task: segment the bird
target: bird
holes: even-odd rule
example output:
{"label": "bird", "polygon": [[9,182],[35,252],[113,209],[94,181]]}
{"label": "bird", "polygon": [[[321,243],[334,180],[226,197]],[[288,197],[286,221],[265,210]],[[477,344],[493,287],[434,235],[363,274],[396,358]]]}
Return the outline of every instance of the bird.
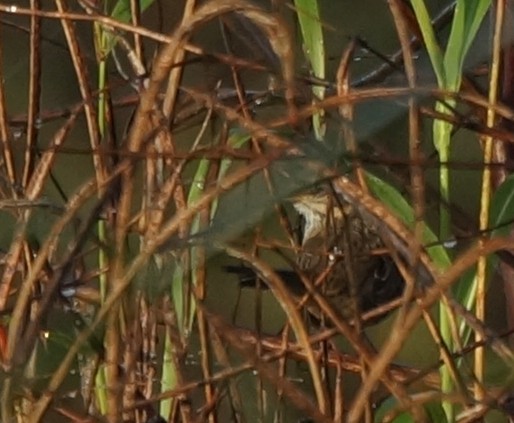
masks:
{"label": "bird", "polygon": [[[310,298],[305,299],[307,290],[302,278],[307,278],[319,291],[344,319],[354,321],[355,317],[371,311],[400,297],[404,291],[405,282],[394,260],[388,252],[383,238],[375,222],[371,222],[353,205],[337,197],[327,189],[316,190],[292,197],[292,204],[301,220],[299,241],[300,247],[297,253],[294,269],[277,269],[276,273],[281,277],[293,297],[303,304],[309,315],[319,322],[323,317],[317,302]],[[226,272],[238,274],[241,286],[255,286],[256,275],[252,268],[240,265],[225,266]],[[388,313],[384,312],[374,316],[365,324],[374,324],[382,320]]]}

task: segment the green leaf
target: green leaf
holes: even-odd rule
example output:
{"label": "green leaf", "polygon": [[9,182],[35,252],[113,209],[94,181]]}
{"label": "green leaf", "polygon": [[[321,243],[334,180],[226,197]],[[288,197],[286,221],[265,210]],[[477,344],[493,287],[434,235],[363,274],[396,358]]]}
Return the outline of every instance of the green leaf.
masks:
{"label": "green leaf", "polygon": [[446,79],[445,75],[443,54],[434,31],[428,11],[425,4],[424,0],[412,0],[411,3],[416,16],[417,21],[422,33],[423,39],[439,85],[440,87],[444,87],[446,84]]}
{"label": "green leaf", "polygon": [[302,35],[304,50],[312,69],[314,76],[321,78],[325,78],[325,51],[323,34],[319,9],[317,1],[313,0],[296,0],[295,5],[297,9],[297,15]]}
{"label": "green leaf", "polygon": [[[227,143],[230,147],[235,149],[240,148],[246,144],[250,139],[250,135],[246,132],[239,129],[232,129],[230,133]],[[232,163],[233,159],[228,158],[228,159],[221,159],[220,169],[219,173],[218,180],[221,180],[225,175]]]}
{"label": "green leaf", "polygon": [[[495,192],[491,200],[489,219],[490,237],[497,237],[508,236],[511,232],[513,228],[514,212],[514,174],[508,176]],[[490,276],[494,272],[500,260],[496,254],[492,254],[487,257],[487,272]],[[476,276],[476,268],[468,272],[464,279],[466,285],[471,285]],[[469,309],[473,301],[468,303],[464,303]],[[491,280],[488,276],[486,280]],[[459,301],[460,296],[456,297]]]}
{"label": "green leaf", "polygon": [[[312,70],[313,75],[317,78],[321,79],[325,79],[325,54],[324,39],[319,8],[317,0],[295,0],[295,5],[303,42],[304,51]],[[325,132],[324,112],[320,110],[313,115],[313,128],[317,140],[322,140]],[[325,96],[325,88],[318,85],[313,85],[312,90],[315,97],[321,101]]]}
{"label": "green leaf", "polygon": [[[446,416],[440,402],[431,402],[423,405],[427,417],[429,422],[446,423],[447,421]],[[376,422],[380,422],[384,421],[389,413],[394,413],[398,407],[398,403],[396,399],[392,397],[390,397],[382,403],[376,412],[374,420]],[[401,412],[391,420],[387,419],[387,421],[391,421],[395,423],[411,423],[415,422],[413,416],[407,412]]]}
{"label": "green leaf", "polygon": [[514,175],[509,175],[496,191],[491,200],[489,227],[492,229],[491,236],[505,236],[509,234],[512,229],[514,214]]}
{"label": "green leaf", "polygon": [[486,13],[490,5],[490,0],[458,0],[457,3],[449,39],[444,58],[444,65],[446,76],[446,88],[452,90],[457,90],[460,86],[462,75],[462,71],[465,57],[476,35]]}
{"label": "green leaf", "polygon": [[[130,0],[118,0],[115,5],[110,15],[114,19],[124,23],[128,23],[130,21],[131,17]],[[102,53],[105,56],[109,54],[116,44],[118,39],[117,35],[110,31],[102,31],[101,34],[101,42],[100,42]],[[139,0],[139,7],[141,13],[145,11],[149,6],[153,4],[155,0]]]}
{"label": "green leaf", "polygon": [[[411,228],[414,223],[414,212],[411,206],[396,188],[379,178],[370,173],[366,173],[367,183],[372,193],[388,207],[395,215],[406,223]],[[423,243],[430,246],[427,251],[434,263],[441,269],[445,269],[451,264],[451,260],[443,246],[438,244],[438,238],[429,226],[423,223]]]}
{"label": "green leaf", "polygon": [[[130,0],[118,0],[115,5],[111,13],[111,17],[121,22],[129,22],[131,15],[130,4]],[[140,0],[139,5],[140,11],[143,12],[155,1],[153,0]]]}

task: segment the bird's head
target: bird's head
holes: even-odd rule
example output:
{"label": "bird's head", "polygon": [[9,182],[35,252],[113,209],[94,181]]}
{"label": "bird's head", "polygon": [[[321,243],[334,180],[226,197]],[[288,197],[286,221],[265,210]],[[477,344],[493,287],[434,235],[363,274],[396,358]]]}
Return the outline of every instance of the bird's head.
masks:
{"label": "bird's head", "polygon": [[339,222],[347,211],[345,209],[346,205],[339,204],[332,196],[327,193],[309,193],[296,196],[292,198],[293,205],[297,212],[303,217],[305,224],[303,234],[303,239],[302,243],[324,232],[329,221],[331,220],[335,223]]}

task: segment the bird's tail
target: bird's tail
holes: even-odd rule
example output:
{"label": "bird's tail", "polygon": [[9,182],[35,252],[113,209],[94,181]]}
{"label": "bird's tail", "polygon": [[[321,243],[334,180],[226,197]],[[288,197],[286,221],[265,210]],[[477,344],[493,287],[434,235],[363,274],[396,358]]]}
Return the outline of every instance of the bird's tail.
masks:
{"label": "bird's tail", "polygon": [[234,274],[238,276],[240,287],[255,287],[257,283],[257,275],[255,271],[251,268],[243,265],[228,265],[222,267],[227,273]]}
{"label": "bird's tail", "polygon": [[[228,273],[238,275],[240,286],[244,288],[255,288],[257,284],[257,280],[258,276],[255,270],[250,267],[242,265],[227,265],[222,268]],[[292,270],[285,270],[275,270],[275,273],[283,280],[286,285],[293,293],[301,295],[305,293],[305,289],[301,280],[297,273]],[[268,288],[267,284],[263,284],[264,289]]]}

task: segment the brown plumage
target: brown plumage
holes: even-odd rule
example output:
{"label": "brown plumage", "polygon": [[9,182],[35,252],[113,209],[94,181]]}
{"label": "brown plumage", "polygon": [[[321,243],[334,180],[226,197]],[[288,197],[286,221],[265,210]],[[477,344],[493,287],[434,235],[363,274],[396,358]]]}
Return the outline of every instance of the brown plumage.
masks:
{"label": "brown plumage", "polygon": [[[298,270],[312,281],[317,281],[318,277],[323,276],[319,289],[342,316],[351,319],[358,312],[367,312],[400,296],[403,292],[404,282],[392,258],[388,255],[384,243],[375,227],[348,203],[337,203],[327,192],[297,196],[292,204],[304,220],[301,241],[301,250],[297,258]],[[317,305],[308,302],[307,307],[310,313],[317,317],[319,313]]]}
{"label": "brown plumage", "polygon": [[[299,195],[293,199],[293,206],[302,218],[303,222],[300,240],[301,247],[296,260],[296,270],[277,270],[290,290],[292,295],[300,301],[307,291],[300,275],[310,280],[329,302],[345,318],[350,320],[358,313],[370,311],[399,297],[403,293],[404,281],[392,259],[388,254],[383,241],[379,235],[376,227],[364,219],[358,211],[348,203],[338,203],[327,193]],[[256,277],[252,269],[241,266],[227,266],[226,271],[238,274],[243,285],[250,286]],[[321,319],[320,310],[315,301],[311,298],[304,303],[309,313],[317,319]],[[382,315],[370,321],[376,323]]]}

